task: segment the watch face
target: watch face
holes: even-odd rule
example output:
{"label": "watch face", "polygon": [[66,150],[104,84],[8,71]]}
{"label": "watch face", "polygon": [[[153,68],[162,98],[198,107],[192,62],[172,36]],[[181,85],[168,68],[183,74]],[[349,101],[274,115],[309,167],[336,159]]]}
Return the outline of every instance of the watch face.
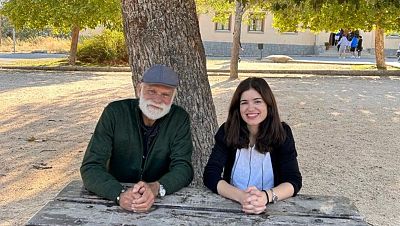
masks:
{"label": "watch face", "polygon": [[273,197],[273,201],[275,204],[278,200],[278,196],[274,195]]}
{"label": "watch face", "polygon": [[164,185],[160,185],[159,191],[159,195],[162,197],[165,196],[166,192],[166,191],[163,186]]}

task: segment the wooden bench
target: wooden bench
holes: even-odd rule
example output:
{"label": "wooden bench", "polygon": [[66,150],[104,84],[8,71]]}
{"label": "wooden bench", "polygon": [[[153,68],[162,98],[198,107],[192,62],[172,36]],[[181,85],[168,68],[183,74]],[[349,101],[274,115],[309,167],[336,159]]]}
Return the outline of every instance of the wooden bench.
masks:
{"label": "wooden bench", "polygon": [[70,183],[58,194],[54,200],[48,203],[30,219],[27,225],[233,225],[358,225],[367,225],[349,199],[342,197],[306,195],[299,194],[298,196],[268,206],[266,213],[258,215],[248,215],[243,213],[239,204],[212,193],[206,188],[185,188],[173,194],[157,200],[150,213],[136,213],[125,211],[113,202],[101,198],[87,191],[83,187],[82,182],[77,180]]}

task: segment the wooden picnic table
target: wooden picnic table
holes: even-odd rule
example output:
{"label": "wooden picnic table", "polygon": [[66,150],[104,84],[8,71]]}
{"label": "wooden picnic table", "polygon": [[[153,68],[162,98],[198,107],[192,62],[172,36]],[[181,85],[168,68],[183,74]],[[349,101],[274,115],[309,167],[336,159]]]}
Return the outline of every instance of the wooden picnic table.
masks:
{"label": "wooden picnic table", "polygon": [[355,207],[348,198],[335,196],[299,195],[277,203],[268,205],[266,213],[258,215],[248,215],[243,213],[239,204],[215,194],[204,188],[185,188],[171,195],[167,195],[163,198],[158,198],[149,213],[135,213],[124,210],[111,201],[103,199],[87,191],[80,180],[76,180],[69,183],[54,199],[48,203],[28,221],[27,225],[367,225]]}

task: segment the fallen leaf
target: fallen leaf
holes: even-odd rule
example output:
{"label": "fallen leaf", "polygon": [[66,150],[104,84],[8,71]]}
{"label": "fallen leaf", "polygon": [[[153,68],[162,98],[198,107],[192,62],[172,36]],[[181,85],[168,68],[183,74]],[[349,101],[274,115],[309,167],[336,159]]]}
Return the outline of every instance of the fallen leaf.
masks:
{"label": "fallen leaf", "polygon": [[50,169],[53,167],[51,166],[47,166],[47,163],[37,163],[32,165],[33,167],[33,168],[41,170],[44,169]]}

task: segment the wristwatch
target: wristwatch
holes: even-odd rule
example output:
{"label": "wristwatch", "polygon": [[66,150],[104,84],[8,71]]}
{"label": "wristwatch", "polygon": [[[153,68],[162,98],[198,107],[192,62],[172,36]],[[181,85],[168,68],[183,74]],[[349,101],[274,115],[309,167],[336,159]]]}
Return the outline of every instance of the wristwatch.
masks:
{"label": "wristwatch", "polygon": [[123,188],[120,193],[117,197],[116,200],[116,202],[119,206],[120,198],[121,194],[127,191],[125,190],[127,189]]}
{"label": "wristwatch", "polygon": [[159,197],[164,197],[166,195],[166,191],[163,185],[161,184],[160,183],[159,190]]}
{"label": "wristwatch", "polygon": [[272,188],[269,190],[271,190],[272,196],[272,201],[274,204],[278,201],[278,197],[274,192]]}

